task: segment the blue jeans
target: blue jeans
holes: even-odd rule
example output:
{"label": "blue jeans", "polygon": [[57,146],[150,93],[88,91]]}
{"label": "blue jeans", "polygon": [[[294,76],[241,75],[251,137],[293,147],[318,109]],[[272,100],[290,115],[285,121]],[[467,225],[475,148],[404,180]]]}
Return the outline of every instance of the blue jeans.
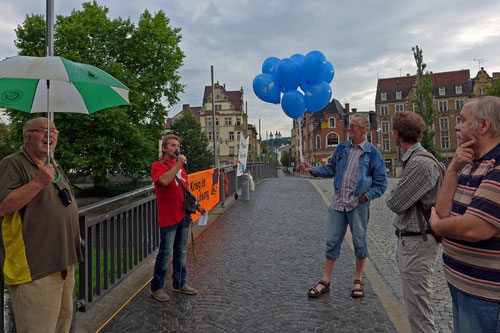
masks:
{"label": "blue jeans", "polygon": [[356,257],[363,259],[368,257],[368,252],[366,238],[366,234],[369,217],[369,202],[360,202],[352,211],[339,211],[329,206],[328,225],[326,239],[326,247],[325,256],[329,259],[337,259],[340,255],[340,250],[348,225],[350,228]]}
{"label": "blue jeans", "polygon": [[177,289],[183,287],[185,284],[186,270],[186,257],[190,222],[191,224],[191,214],[186,214],[185,218],[178,223],[172,226],[164,227],[160,228],[160,244],[154,268],[154,275],[151,284],[151,290],[155,291],[164,288],[164,280],[166,276],[168,264],[173,251],[173,272],[172,276],[173,282],[173,288]]}
{"label": "blue jeans", "polygon": [[500,303],[488,301],[473,297],[463,293],[451,285],[448,284],[452,298],[454,333],[467,332],[477,332],[500,333]]}

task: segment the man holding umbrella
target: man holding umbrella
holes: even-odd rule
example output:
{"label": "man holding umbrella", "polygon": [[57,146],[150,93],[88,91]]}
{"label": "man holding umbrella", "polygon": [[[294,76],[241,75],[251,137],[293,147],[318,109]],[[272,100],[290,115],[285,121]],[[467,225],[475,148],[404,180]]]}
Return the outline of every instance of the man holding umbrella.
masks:
{"label": "man holding umbrella", "polygon": [[[55,161],[50,164],[46,163],[47,149],[52,153],[57,146],[58,132],[53,123],[46,118],[36,118],[26,122],[23,128],[23,138],[24,144],[20,151],[4,158],[0,163],[0,216],[3,216],[0,254],[5,282],[10,285],[10,290],[17,331],[22,332],[42,331],[47,332],[69,332],[72,316],[72,297],[74,286],[74,265],[79,261],[83,261],[80,245],[80,238],[77,207],[69,181]],[[58,170],[60,174],[60,181],[56,184],[52,183]]]}

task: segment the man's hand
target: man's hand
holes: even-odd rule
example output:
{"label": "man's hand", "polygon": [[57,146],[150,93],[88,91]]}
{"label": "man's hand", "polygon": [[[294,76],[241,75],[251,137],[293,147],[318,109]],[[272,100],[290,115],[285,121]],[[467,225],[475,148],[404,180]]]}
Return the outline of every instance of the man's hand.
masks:
{"label": "man's hand", "polygon": [[359,199],[359,201],[364,202],[368,201],[368,199],[366,195],[364,194],[362,194]]}
{"label": "man's hand", "polygon": [[56,172],[54,166],[51,164],[47,164],[41,167],[40,167],[38,172],[34,180],[43,186],[50,184],[55,178],[56,176]]}
{"label": "man's hand", "polygon": [[199,212],[203,215],[205,215],[206,211],[207,212],[205,208],[204,208],[200,205],[198,205],[197,210]]}
{"label": "man's hand", "polygon": [[177,156],[177,163],[179,166],[183,166],[187,161],[187,160],[186,156],[181,154],[182,155]]}
{"label": "man's hand", "polygon": [[471,147],[477,142],[474,140],[470,140],[460,145],[457,149],[450,164],[448,169],[456,173],[460,171],[464,164],[473,165],[474,151]]}
{"label": "man's hand", "polygon": [[430,228],[437,234],[440,235],[438,231],[437,230],[437,225],[441,219],[436,210],[435,207],[432,207],[431,211],[431,215],[429,219]]}
{"label": "man's hand", "polygon": [[299,169],[305,172],[310,172],[314,169],[306,162],[301,162],[303,163],[300,163],[298,167],[299,167]]}

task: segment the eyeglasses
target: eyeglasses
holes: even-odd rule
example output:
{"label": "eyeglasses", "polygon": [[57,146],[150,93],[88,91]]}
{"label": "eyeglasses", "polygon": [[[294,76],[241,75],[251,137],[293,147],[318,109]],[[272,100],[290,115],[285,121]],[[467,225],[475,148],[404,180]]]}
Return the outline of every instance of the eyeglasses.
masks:
{"label": "eyeglasses", "polygon": [[[31,130],[27,130],[24,132],[41,132],[45,134],[43,135],[48,135],[49,131],[48,129],[33,129]],[[57,130],[52,130],[51,129],[50,134],[58,135],[59,133],[59,131]]]}
{"label": "eyeglasses", "polygon": [[361,127],[361,126],[353,124],[350,124],[346,127],[349,129],[354,129],[356,127]]}

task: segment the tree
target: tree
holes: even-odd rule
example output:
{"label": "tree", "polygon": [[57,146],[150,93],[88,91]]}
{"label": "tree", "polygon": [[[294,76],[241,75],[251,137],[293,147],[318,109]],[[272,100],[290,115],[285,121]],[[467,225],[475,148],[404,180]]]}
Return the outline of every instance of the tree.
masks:
{"label": "tree", "polygon": [[181,137],[181,152],[186,156],[188,163],[189,173],[208,169],[213,167],[213,153],[208,148],[208,137],[203,131],[200,123],[196,119],[191,110],[187,110],[181,118],[175,121],[171,128],[171,133]]}
{"label": "tree", "polygon": [[423,61],[422,51],[418,46],[412,47],[413,54],[417,65],[416,82],[416,113],[422,117],[426,125],[426,128],[422,136],[421,145],[427,150],[436,156],[438,156],[438,152],[434,145],[434,139],[435,131],[431,129],[435,120],[436,114],[433,107],[432,88],[432,81],[428,72],[424,72],[426,65]]}
{"label": "tree", "polygon": [[0,123],[0,160],[16,151],[15,145],[14,144],[9,137],[9,129],[7,125],[2,123]]}
{"label": "tree", "polygon": [[487,94],[491,96],[495,96],[500,97],[500,78],[497,78],[492,80],[492,86],[488,88],[487,89]]}
{"label": "tree", "polygon": [[[108,18],[108,8],[99,5],[95,1],[82,3],[83,10],[73,10],[70,16],[57,16],[54,28],[54,53],[70,60],[90,64],[100,68],[111,74],[131,89],[130,96],[131,107],[117,107],[97,112],[91,116],[75,114],[55,113],[55,121],[57,128],[61,131],[56,157],[66,170],[70,170],[77,175],[92,176],[95,186],[107,185],[106,175],[122,174],[134,177],[147,174],[151,164],[158,156],[157,145],[163,134],[167,112],[162,100],[171,105],[178,103],[178,94],[183,91],[178,70],[182,63],[184,55],[179,45],[181,38],[180,29],[171,27],[169,19],[163,11],[152,14],[145,10],[136,26],[128,19],[117,18],[112,20]],[[45,23],[42,15],[30,15],[16,30],[17,37],[15,44],[23,55],[43,55]],[[28,118],[35,117],[9,109],[8,113],[15,132],[20,133],[22,125]]]}
{"label": "tree", "polygon": [[282,155],[280,161],[282,166],[286,167],[290,167],[290,163],[291,161],[289,152],[284,151]]}

